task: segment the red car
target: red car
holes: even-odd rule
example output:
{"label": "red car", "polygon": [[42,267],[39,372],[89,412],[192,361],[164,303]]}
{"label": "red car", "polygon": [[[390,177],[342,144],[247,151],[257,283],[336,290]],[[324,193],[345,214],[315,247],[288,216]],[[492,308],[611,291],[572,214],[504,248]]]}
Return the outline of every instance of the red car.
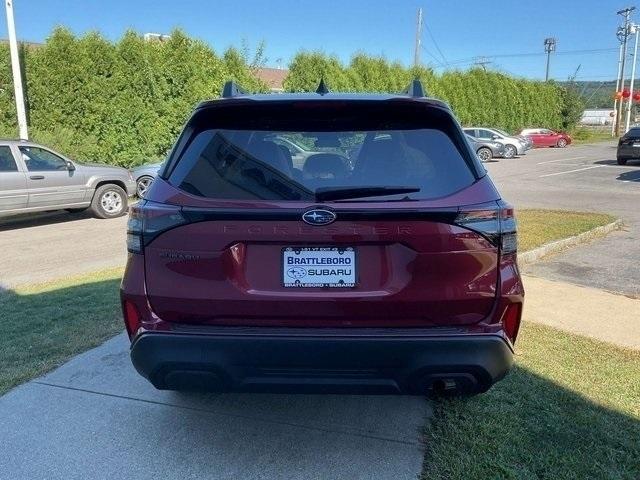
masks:
{"label": "red car", "polygon": [[[508,372],[519,327],[524,293],[516,261],[516,226],[513,209],[504,202],[464,136],[450,109],[442,102],[424,97],[420,83],[414,83],[405,94],[336,94],[328,93],[249,95],[227,84],[222,99],[204,102],[196,108],[145,198],[130,210],[127,239],[129,255],[120,293],[134,368],[159,389],[194,389],[251,391],[376,392],[409,394],[483,392]],[[315,151],[300,168],[293,165],[290,152],[273,141],[284,137]]]}
{"label": "red car", "polygon": [[520,135],[528,137],[532,140],[534,147],[556,147],[563,148],[570,144],[572,141],[571,137],[567,134],[562,132],[556,132],[548,129],[536,128],[532,129],[523,129]]}

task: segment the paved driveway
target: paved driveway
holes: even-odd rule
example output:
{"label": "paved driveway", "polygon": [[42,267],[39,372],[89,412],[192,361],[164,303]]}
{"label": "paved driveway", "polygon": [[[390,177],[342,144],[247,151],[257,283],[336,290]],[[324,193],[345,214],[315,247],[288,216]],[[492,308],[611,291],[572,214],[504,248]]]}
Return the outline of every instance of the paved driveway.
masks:
{"label": "paved driveway", "polygon": [[204,479],[415,479],[421,470],[424,453],[420,442],[421,430],[430,411],[425,400],[417,397],[232,394],[183,394],[157,391],[134,372],[128,357],[128,340],[122,334],[97,348],[78,356],[54,372],[19,387],[0,398],[0,477],[8,479]]}
{"label": "paved driveway", "polygon": [[105,220],[93,218],[87,214],[70,214],[66,212],[53,212],[10,218],[0,219],[0,287],[9,287],[24,283],[37,283],[66,276],[124,265],[126,258],[125,233],[127,217]]}

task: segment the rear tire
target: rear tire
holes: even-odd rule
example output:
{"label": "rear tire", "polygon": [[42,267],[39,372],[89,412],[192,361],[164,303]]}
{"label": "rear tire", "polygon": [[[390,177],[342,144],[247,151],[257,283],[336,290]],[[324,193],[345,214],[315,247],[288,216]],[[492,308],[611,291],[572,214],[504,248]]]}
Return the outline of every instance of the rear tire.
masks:
{"label": "rear tire", "polygon": [[505,145],[504,154],[504,158],[508,159],[513,158],[517,154],[517,150],[515,146],[510,144],[506,144],[508,145]]}
{"label": "rear tire", "polygon": [[137,179],[136,186],[136,193],[139,198],[143,198],[146,193],[151,186],[154,180],[154,178],[150,176],[145,175]]}
{"label": "rear tire", "polygon": [[127,211],[127,202],[128,200],[126,192],[120,187],[114,184],[105,184],[96,189],[91,205],[92,213],[98,218],[106,219],[118,217],[124,215]]}
{"label": "rear tire", "polygon": [[620,165],[626,165],[627,163],[627,159],[622,158],[618,157],[617,158],[617,164]]}
{"label": "rear tire", "polygon": [[482,162],[486,162],[491,160],[493,155],[492,156],[492,152],[489,148],[485,147],[482,147],[477,150],[477,155]]}
{"label": "rear tire", "polygon": [[559,148],[565,148],[567,145],[567,140],[562,138],[558,140],[556,146]]}

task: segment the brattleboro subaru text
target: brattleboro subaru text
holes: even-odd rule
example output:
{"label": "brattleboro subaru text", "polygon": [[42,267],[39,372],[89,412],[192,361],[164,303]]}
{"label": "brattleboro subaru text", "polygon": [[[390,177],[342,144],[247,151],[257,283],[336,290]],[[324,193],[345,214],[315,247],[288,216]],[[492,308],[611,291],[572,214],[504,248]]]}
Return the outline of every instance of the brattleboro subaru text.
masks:
{"label": "brattleboro subaru text", "polygon": [[144,199],[131,207],[127,233],[128,262],[120,290],[125,324],[131,343],[131,359],[137,371],[159,389],[423,394],[484,392],[510,371],[525,296],[517,264],[517,240],[514,210],[500,196],[446,103],[426,97],[421,84],[415,80],[403,94],[342,94],[329,92],[323,82],[316,93],[250,95],[231,83],[225,85],[222,98],[201,103],[192,114]]}

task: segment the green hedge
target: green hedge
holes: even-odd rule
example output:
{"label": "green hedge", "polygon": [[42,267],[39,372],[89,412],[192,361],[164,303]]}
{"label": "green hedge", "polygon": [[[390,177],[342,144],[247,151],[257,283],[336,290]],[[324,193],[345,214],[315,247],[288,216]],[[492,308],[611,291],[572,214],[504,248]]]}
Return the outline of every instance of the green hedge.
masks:
{"label": "green hedge", "polygon": [[[257,59],[249,64],[246,53],[232,47],[219,56],[203,42],[191,39],[179,30],[172,32],[170,40],[162,42],[148,42],[135,32],[127,32],[118,42],[110,42],[96,32],[77,37],[63,27],[54,30],[43,46],[21,49],[30,133],[30,137],[77,159],[129,166],[164,158],[192,109],[201,100],[218,96],[225,81],[233,78],[249,90],[266,92],[267,86],[252,73]],[[574,92],[557,84],[518,79],[499,73],[474,69],[464,72],[454,71],[436,75],[428,68],[407,68],[381,58],[358,54],[346,66],[334,57],[315,52],[302,52],[294,56],[284,88],[291,91],[314,91],[320,78],[324,78],[333,91],[399,92],[415,77],[422,79],[430,95],[448,101],[462,124],[492,126],[514,131],[530,126],[569,129],[578,121],[582,105]],[[8,45],[0,45],[0,136],[16,138],[17,132]]]}
{"label": "green hedge", "polygon": [[581,113],[581,105],[576,103],[576,96],[573,91],[554,83],[517,79],[501,73],[474,69],[466,71],[452,71],[437,75],[427,68],[407,68],[379,57],[373,57],[362,54],[354,56],[348,65],[344,65],[335,57],[316,52],[301,52],[295,56],[290,66],[290,72],[285,82],[285,89],[291,91],[314,91],[320,78],[324,78],[331,90],[353,92],[367,91],[380,92],[398,92],[405,88],[412,78],[421,78],[430,96],[442,99],[450,105],[463,125],[476,125],[491,126],[513,131],[528,127],[539,126],[557,129],[568,129],[574,126],[579,118],[575,112],[577,108]]}
{"label": "green hedge", "polygon": [[[235,79],[252,90],[266,91],[266,86],[256,78],[240,51],[231,47],[220,57],[203,42],[191,39],[179,30],[174,31],[167,42],[149,42],[133,32],[128,32],[117,42],[110,42],[95,32],[77,38],[66,29],[57,28],[42,47],[22,49],[30,137],[77,159],[104,162],[117,165],[129,166],[163,158],[171,146],[192,109],[202,100],[218,96],[226,79]],[[17,136],[14,100],[8,46],[0,47],[0,136]]]}

